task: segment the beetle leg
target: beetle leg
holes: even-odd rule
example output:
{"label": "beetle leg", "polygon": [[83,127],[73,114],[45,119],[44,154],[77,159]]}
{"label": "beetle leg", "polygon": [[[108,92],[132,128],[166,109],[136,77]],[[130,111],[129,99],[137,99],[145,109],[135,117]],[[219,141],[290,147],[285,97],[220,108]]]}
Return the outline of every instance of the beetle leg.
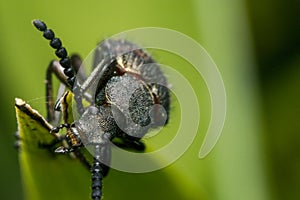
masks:
{"label": "beetle leg", "polygon": [[[47,69],[46,74],[46,100],[47,104],[46,105],[47,115],[47,119],[49,122],[53,122],[58,121],[56,118],[54,113],[56,109],[55,109],[58,102],[57,101],[55,105],[54,103],[53,96],[53,91],[52,74],[56,74],[55,75],[60,81],[62,83],[66,86],[69,87],[68,81],[68,77],[65,74],[64,69],[59,62],[59,61],[54,60],[52,61],[51,61]],[[80,69],[82,62],[81,58],[76,54],[71,55],[71,63],[74,68],[76,72],[78,72],[77,78],[80,78],[80,80],[84,80],[85,79],[85,75],[83,71],[83,70]],[[81,101],[82,101],[82,96],[89,101],[90,101],[91,98],[90,98],[89,94],[82,94],[80,93],[78,98],[77,103]]]}
{"label": "beetle leg", "polygon": [[71,147],[67,147],[61,146],[55,149],[55,153],[71,153],[75,151],[75,149]]}
{"label": "beetle leg", "polygon": [[86,75],[84,69],[84,67],[82,67],[82,61],[81,57],[77,54],[72,54],[70,58],[72,67],[73,67],[76,73],[76,79],[78,79],[82,81],[86,79]]}
{"label": "beetle leg", "polygon": [[136,138],[128,135],[127,134],[123,134],[122,137],[117,137],[122,140],[120,141],[122,142],[117,141],[113,141],[113,143],[117,146],[121,148],[125,148],[135,150],[141,152],[143,152],[145,149],[146,148],[144,143],[141,140],[140,142],[140,138]]}
{"label": "beetle leg", "polygon": [[66,124],[62,124],[58,126],[51,129],[50,132],[51,134],[58,133],[61,129],[66,128],[70,128],[70,124],[64,123]]}
{"label": "beetle leg", "polygon": [[52,60],[54,61],[51,61],[47,69],[46,74],[46,99],[47,121],[52,122],[55,120],[55,116],[54,112],[55,112],[54,106],[53,93],[52,74],[53,72],[59,80],[66,85],[68,85],[67,82],[67,78],[63,72],[63,68],[61,66],[58,61]]}

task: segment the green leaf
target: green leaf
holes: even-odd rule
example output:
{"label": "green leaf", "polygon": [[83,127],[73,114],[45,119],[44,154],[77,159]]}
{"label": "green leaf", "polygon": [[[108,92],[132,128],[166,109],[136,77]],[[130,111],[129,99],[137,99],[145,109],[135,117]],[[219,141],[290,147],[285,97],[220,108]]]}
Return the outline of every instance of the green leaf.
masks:
{"label": "green leaf", "polygon": [[[49,132],[52,127],[37,111],[33,109],[21,99],[17,99],[15,104],[18,124],[19,135],[21,139],[19,157],[22,176],[25,194],[25,198],[30,200],[71,199],[76,200],[89,199],[90,193],[90,173],[79,161],[67,155],[56,154],[52,151],[46,148],[41,148],[41,145],[51,144],[56,137]],[[115,171],[111,169],[109,174],[104,180],[104,199],[111,199],[138,199],[142,198],[145,199],[189,199],[201,196],[200,192],[190,187],[190,182],[184,177],[184,173],[180,173],[176,168],[170,169],[166,170],[160,170],[156,172],[141,174],[133,174]],[[73,94],[65,95],[66,102],[62,104],[63,108],[63,112],[67,112],[69,117],[63,120],[70,122],[72,114],[71,100]]]}
{"label": "green leaf", "polygon": [[78,160],[74,159],[66,155],[55,154],[48,149],[39,147],[42,144],[49,144],[56,138],[48,132],[52,127],[37,111],[33,109],[21,99],[17,99],[15,104],[18,124],[18,130],[21,140],[19,156],[22,177],[26,199],[34,200],[41,199],[47,200],[48,199],[88,199],[89,195],[89,187],[90,183],[89,172],[80,164]]}

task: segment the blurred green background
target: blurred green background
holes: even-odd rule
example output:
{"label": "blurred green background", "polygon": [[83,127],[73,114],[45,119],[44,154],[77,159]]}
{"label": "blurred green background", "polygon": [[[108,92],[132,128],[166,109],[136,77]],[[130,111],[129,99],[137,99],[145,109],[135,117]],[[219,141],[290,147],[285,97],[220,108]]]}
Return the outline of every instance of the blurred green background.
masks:
{"label": "blurred green background", "polygon": [[[223,133],[215,149],[204,160],[199,160],[197,156],[203,135],[197,136],[195,141],[182,158],[166,169],[146,174],[129,174],[114,171],[107,177],[108,181],[105,193],[118,192],[118,188],[128,192],[116,195],[114,199],[126,198],[139,199],[139,195],[144,195],[144,199],[168,199],[168,194],[173,192],[171,188],[182,194],[178,199],[238,200],[243,199],[300,199],[300,169],[300,93],[299,89],[300,83],[300,26],[299,1],[293,0],[282,1],[278,0],[254,1],[231,0],[223,1],[196,0],[162,1],[158,0],[146,1],[88,1],[81,3],[73,1],[18,1],[14,0],[8,1],[0,0],[0,25],[1,29],[0,42],[0,95],[0,153],[1,157],[0,174],[0,199],[23,199],[17,153],[13,148],[13,133],[17,128],[14,107],[14,97],[20,97],[28,101],[32,106],[44,113],[44,74],[49,61],[55,58],[53,51],[31,25],[31,19],[42,19],[57,32],[69,52],[76,52],[85,57],[98,41],[113,34],[133,28],[149,26],[165,27],[179,31],[191,37],[204,46],[218,66],[224,80],[228,99],[227,116]],[[166,176],[171,186],[165,186],[166,182],[160,182],[162,175]],[[139,188],[128,188],[131,182],[136,184]],[[105,199],[109,199],[111,195],[107,194]],[[204,121],[210,118],[204,115]]]}

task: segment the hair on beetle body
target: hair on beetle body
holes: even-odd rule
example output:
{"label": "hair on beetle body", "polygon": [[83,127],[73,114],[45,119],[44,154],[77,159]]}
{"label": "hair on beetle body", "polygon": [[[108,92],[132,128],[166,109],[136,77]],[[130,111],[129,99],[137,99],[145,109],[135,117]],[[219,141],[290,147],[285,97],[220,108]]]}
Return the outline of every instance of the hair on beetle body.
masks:
{"label": "hair on beetle body", "polygon": [[[63,46],[61,40],[57,38],[52,30],[47,28],[46,24],[39,20],[34,20],[33,23],[36,28],[42,32],[44,37],[50,41],[50,46],[55,50],[55,54],[60,60],[51,62],[47,69],[46,78],[47,112],[47,117],[49,122],[54,121],[54,108],[58,110],[61,108],[60,104],[64,103],[68,92],[64,94],[54,107],[53,97],[52,74],[55,74],[57,78],[73,92],[77,110],[80,116],[78,119],[71,123],[65,119],[67,114],[64,110],[60,110],[63,113],[64,123],[54,128],[49,133],[58,135],[61,128],[67,129],[66,135],[59,136],[63,144],[54,151],[57,153],[63,153],[74,154],[92,173],[91,196],[92,200],[99,200],[102,196],[102,179],[107,174],[111,157],[111,146],[112,142],[119,147],[133,149],[139,151],[143,151],[145,147],[141,139],[150,129],[165,125],[168,120],[170,101],[170,96],[167,81],[159,66],[145,50],[134,44],[125,40],[106,40],[99,44],[94,53],[93,69],[90,75],[86,77],[80,74],[79,70],[82,62],[79,56],[75,55],[69,57],[67,51]],[[80,152],[79,149],[87,146],[92,146],[94,149],[93,162],[89,163]],[[83,98],[90,104],[84,108],[83,103]],[[91,88],[95,88],[93,93],[87,92]],[[118,138],[118,143],[112,140]],[[161,112],[162,107],[165,112]]]}

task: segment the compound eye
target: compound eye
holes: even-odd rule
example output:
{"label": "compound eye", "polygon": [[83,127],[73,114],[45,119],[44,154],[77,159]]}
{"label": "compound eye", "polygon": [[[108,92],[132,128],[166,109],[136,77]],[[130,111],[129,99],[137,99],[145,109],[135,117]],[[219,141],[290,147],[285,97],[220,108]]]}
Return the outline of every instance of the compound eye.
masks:
{"label": "compound eye", "polygon": [[129,112],[131,119],[135,124],[139,124],[141,126],[146,126],[150,124],[151,120],[149,114],[150,109],[151,109],[154,104],[153,98],[152,97],[150,93],[145,86],[136,89],[132,94],[129,101]]}

